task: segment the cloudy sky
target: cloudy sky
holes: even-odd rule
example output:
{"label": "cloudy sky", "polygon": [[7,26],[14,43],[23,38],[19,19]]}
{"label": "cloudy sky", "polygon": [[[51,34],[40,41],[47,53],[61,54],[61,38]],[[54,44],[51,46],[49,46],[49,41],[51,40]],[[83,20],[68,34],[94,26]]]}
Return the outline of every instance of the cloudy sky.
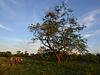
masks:
{"label": "cloudy sky", "polygon": [[[29,24],[33,23],[34,25],[37,22],[41,21],[44,14],[47,10],[57,4],[61,3],[62,0],[0,0],[0,51],[5,51],[9,50],[13,52],[16,52],[18,50],[26,51],[27,50],[28,52],[32,52],[36,53],[36,51],[40,45],[39,41],[33,44],[31,42],[32,35],[28,30],[27,28]],[[83,30],[82,35],[86,38],[88,39],[88,47],[90,51],[90,52],[95,53],[99,52],[100,54],[100,24],[100,0],[65,0],[67,1],[70,8],[72,8],[74,14],[79,20],[79,21],[87,26],[87,28]]]}

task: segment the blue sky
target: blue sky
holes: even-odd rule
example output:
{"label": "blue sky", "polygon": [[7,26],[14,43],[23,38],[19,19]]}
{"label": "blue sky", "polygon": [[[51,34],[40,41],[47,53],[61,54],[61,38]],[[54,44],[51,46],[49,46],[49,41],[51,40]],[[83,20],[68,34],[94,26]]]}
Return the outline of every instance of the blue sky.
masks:
{"label": "blue sky", "polygon": [[[48,9],[53,7],[55,5],[61,3],[62,0],[0,0],[0,51],[5,51],[9,50],[13,52],[16,52],[18,50],[27,51],[36,53],[37,50],[40,45],[40,42],[38,41],[35,43],[34,44],[30,43],[31,41],[32,35],[28,30],[27,28],[29,24],[33,23],[34,25],[37,22],[41,21],[45,13]],[[66,0],[68,3],[69,7],[71,7],[74,12],[73,12],[75,16],[79,19],[79,21],[87,26],[87,28],[83,30],[82,34],[83,36],[84,37],[88,39],[88,47],[90,51],[90,52],[94,53],[99,52],[100,54],[100,38],[99,40],[100,34],[100,15],[100,0]]]}

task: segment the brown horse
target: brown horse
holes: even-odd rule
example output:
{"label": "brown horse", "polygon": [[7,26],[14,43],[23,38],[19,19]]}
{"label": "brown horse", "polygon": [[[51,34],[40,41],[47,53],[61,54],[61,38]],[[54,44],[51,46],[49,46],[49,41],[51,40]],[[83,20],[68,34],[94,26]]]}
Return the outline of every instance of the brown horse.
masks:
{"label": "brown horse", "polygon": [[23,59],[20,57],[16,57],[15,60],[15,64],[18,64],[23,62]]}
{"label": "brown horse", "polygon": [[23,58],[19,57],[11,57],[9,61],[11,66],[15,64],[19,64],[23,62]]}

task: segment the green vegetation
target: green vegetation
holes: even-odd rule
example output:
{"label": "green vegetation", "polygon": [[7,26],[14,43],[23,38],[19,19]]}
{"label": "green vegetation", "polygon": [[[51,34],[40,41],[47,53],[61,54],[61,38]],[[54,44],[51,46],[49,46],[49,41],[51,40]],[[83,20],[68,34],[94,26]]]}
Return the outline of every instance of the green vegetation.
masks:
{"label": "green vegetation", "polygon": [[9,57],[0,57],[0,75],[100,75],[100,64],[99,62],[100,56],[99,54],[95,55],[88,53],[90,54],[82,55],[74,55],[76,54],[68,55],[64,56],[62,59],[63,62],[60,64],[55,63],[56,59],[55,61],[55,58],[51,52],[50,53],[42,54],[38,54],[30,56],[24,57],[22,58],[24,59],[23,63],[17,64],[16,64],[12,66],[9,65]]}

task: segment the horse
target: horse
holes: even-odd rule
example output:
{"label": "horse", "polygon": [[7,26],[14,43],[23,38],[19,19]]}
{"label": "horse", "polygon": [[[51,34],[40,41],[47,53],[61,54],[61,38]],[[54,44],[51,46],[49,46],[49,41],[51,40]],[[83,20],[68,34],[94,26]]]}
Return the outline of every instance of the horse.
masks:
{"label": "horse", "polygon": [[19,57],[11,57],[9,61],[11,66],[15,64],[18,64],[23,63],[23,58]]}
{"label": "horse", "polygon": [[23,58],[19,57],[16,57],[15,60],[15,64],[23,63]]}

